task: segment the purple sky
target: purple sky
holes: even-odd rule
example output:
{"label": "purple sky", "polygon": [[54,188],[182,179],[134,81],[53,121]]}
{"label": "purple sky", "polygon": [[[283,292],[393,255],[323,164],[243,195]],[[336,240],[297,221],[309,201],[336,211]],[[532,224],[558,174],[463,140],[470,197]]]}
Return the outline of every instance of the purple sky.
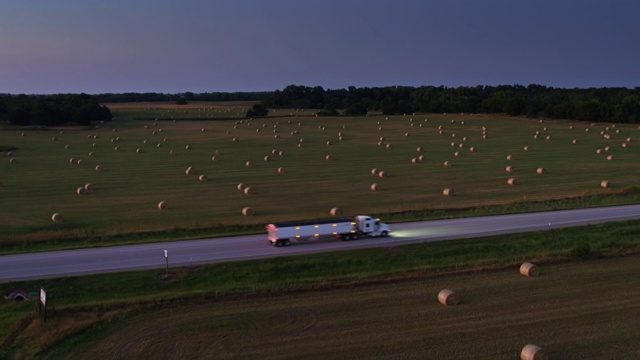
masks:
{"label": "purple sky", "polygon": [[640,87],[640,1],[634,0],[329,0],[171,0],[111,0],[107,1],[67,0],[46,1],[24,0],[0,0],[0,93],[48,93],[161,92],[165,93],[200,92],[273,91],[291,84],[322,87],[326,89],[404,85],[464,86],[532,83],[556,87]]}

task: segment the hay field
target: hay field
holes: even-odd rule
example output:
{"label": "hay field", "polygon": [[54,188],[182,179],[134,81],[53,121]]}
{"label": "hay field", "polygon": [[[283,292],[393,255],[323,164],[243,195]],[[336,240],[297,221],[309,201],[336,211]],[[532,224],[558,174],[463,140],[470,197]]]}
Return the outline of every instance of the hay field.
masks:
{"label": "hay field", "polygon": [[[524,277],[515,269],[434,276],[403,282],[393,282],[320,291],[244,298],[193,305],[171,306],[109,323],[97,334],[87,334],[93,341],[69,339],[67,348],[55,349],[49,358],[82,359],[132,359],[143,358],[174,359],[178,358],[263,359],[303,358],[322,359],[381,358],[408,359],[519,359],[520,350],[527,344],[532,343],[542,347],[551,359],[637,359],[639,354],[640,304],[637,299],[640,294],[640,262],[636,255],[622,258],[541,266],[538,277]],[[437,294],[442,288],[451,288],[461,297],[458,306],[444,306],[437,301]]]}
{"label": "hay field", "polygon": [[[620,192],[640,184],[640,131],[637,126],[529,120],[466,114],[346,117],[318,118],[311,111],[273,110],[270,118],[247,120],[214,120],[242,115],[250,103],[235,107],[231,104],[206,104],[186,106],[113,105],[116,120],[91,129],[41,130],[4,128],[0,132],[0,146],[3,150],[0,159],[0,240],[25,241],[179,228],[186,229],[230,225],[265,224],[269,222],[329,217],[330,208],[339,207],[345,216],[431,209],[449,209]],[[253,188],[250,196],[236,190],[240,182]],[[78,196],[77,189],[90,183],[94,189]],[[61,224],[50,221],[54,212],[63,215]],[[373,167],[386,172],[384,178],[371,174]],[[241,214],[245,206],[254,209],[252,217]],[[517,185],[507,185],[508,178],[517,178]],[[452,196],[442,195],[446,188],[452,189]],[[160,202],[165,201],[166,210],[157,209]],[[373,183],[378,183],[379,191],[370,190]],[[184,174],[190,166],[194,169],[193,175]],[[608,189],[600,186],[605,180],[610,182]],[[543,175],[535,171],[544,167]]]}

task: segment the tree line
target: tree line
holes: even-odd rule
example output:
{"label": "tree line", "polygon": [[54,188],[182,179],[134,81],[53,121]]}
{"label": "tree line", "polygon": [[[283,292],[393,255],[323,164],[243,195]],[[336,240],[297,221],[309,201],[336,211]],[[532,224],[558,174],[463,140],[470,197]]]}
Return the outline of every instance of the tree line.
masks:
{"label": "tree line", "polygon": [[271,108],[290,108],[321,109],[317,115],[335,115],[341,113],[347,115],[361,115],[373,110],[388,115],[419,112],[434,113],[502,113],[513,116],[525,116],[533,118],[569,119],[576,120],[633,123],[640,123],[640,88],[612,88],[564,89],[532,84],[527,86],[515,85],[460,87],[452,88],[441,86],[431,86],[413,87],[398,86],[367,88],[350,87],[346,89],[326,90],[319,86],[313,87],[291,85],[271,93],[262,101],[265,106]]}
{"label": "tree line", "polygon": [[372,88],[351,86],[345,89],[325,89],[320,86],[311,87],[298,85],[290,85],[281,90],[262,92],[225,92],[167,94],[150,92],[144,93],[127,93],[36,95],[0,95],[0,121],[6,121],[16,125],[30,125],[57,126],[65,124],[87,125],[95,121],[110,121],[113,115],[106,106],[100,104],[118,102],[172,102],[184,104],[193,101],[259,101],[246,116],[266,116],[269,108],[318,109],[319,116],[362,115],[371,112],[379,112],[386,115],[405,114],[417,112],[432,113],[502,113],[513,116],[524,116],[535,118],[565,119],[603,122],[640,123],[640,87],[631,88],[605,88],[571,89],[547,87],[542,85],[531,84],[527,86],[513,85],[462,87],[428,86],[415,87],[399,86],[377,87]]}
{"label": "tree line", "polygon": [[93,122],[106,121],[111,121],[112,117],[111,111],[105,106],[100,104],[92,97],[86,94],[33,95],[26,95],[0,95],[0,121],[6,121],[13,125],[28,126],[51,126],[74,125],[89,125]]}

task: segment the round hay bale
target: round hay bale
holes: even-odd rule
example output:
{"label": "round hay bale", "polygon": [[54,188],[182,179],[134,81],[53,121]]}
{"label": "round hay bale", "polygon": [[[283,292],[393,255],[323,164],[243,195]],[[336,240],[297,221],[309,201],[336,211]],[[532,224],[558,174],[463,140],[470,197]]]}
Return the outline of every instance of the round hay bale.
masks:
{"label": "round hay bale", "polygon": [[79,187],[76,189],[76,193],[79,195],[84,195],[86,193],[86,189],[83,187]]}
{"label": "round hay bale", "polygon": [[17,163],[17,159],[15,158],[10,158],[9,161],[10,164],[13,164]]}
{"label": "round hay bale", "polygon": [[377,143],[378,146],[383,146],[384,144],[385,143],[380,141],[378,142]]}
{"label": "round hay bale", "polygon": [[373,183],[370,187],[372,191],[379,191],[381,190],[380,186],[376,183]]}
{"label": "round hay bale", "polygon": [[416,151],[419,152],[423,152],[423,148],[421,147],[417,147]]}
{"label": "round hay bale", "polygon": [[632,142],[633,139],[630,137],[629,136],[626,140],[626,142]]}
{"label": "round hay bale", "polygon": [[407,132],[403,135],[406,137],[410,137],[410,134],[411,133]]}
{"label": "round hay bale", "polygon": [[51,220],[56,223],[60,223],[63,222],[63,216],[59,213],[55,213],[51,215]]}
{"label": "round hay bale", "polygon": [[470,147],[469,150],[471,152],[475,152],[475,147]]}
{"label": "round hay bale", "polygon": [[334,157],[331,155],[327,155],[326,154],[325,159],[329,161],[334,160]]}
{"label": "round hay bale", "polygon": [[185,148],[185,150],[190,150],[191,148],[191,146],[190,145],[186,145]]}
{"label": "round hay bale", "polygon": [[52,137],[52,141],[57,141],[57,138],[56,137]]}
{"label": "round hay bale", "polygon": [[597,149],[596,152],[597,154],[601,154],[602,152],[602,150],[601,149]]}
{"label": "round hay bale", "polygon": [[443,191],[443,195],[446,196],[453,196],[454,194],[454,190],[450,188],[445,188]]}
{"label": "round hay bale", "polygon": [[424,155],[420,155],[418,158],[419,161],[424,161],[425,160],[425,156]]}
{"label": "round hay bale", "polygon": [[220,151],[222,150],[216,149],[214,152],[215,155],[221,155],[222,152]]}
{"label": "round hay bale", "polygon": [[189,175],[193,175],[195,174],[195,170],[194,168],[190,166],[191,167],[189,167],[185,170],[185,174]]}
{"label": "round hay bale", "polygon": [[623,148],[627,148],[628,147],[628,143],[624,142],[626,143],[622,143],[621,145]]}
{"label": "round hay bale", "polygon": [[76,159],[74,158],[69,158],[69,164],[74,164],[76,163]]}
{"label": "round hay bale", "polygon": [[532,344],[528,344],[523,347],[520,356],[521,360],[548,360],[548,356],[543,349],[536,345]]}
{"label": "round hay bale", "polygon": [[461,144],[458,144],[459,149],[460,148],[464,148],[465,145],[463,143],[459,143]]}
{"label": "round hay bale", "polygon": [[88,153],[88,156],[93,157],[95,156],[95,152],[92,151]]}
{"label": "round hay bale", "polygon": [[419,161],[418,159],[414,157],[414,158],[411,159],[411,162],[415,164],[416,163]]}
{"label": "round hay bale", "polygon": [[522,263],[519,269],[520,274],[527,277],[535,277],[539,275],[539,271],[537,266],[535,264],[528,262]]}
{"label": "round hay bale", "polygon": [[96,165],[95,170],[97,171],[101,171],[102,169],[101,165]]}
{"label": "round hay bale", "polygon": [[438,294],[438,300],[441,304],[446,305],[457,305],[459,302],[459,298],[457,294],[451,290],[449,289],[442,289]]}
{"label": "round hay bale", "polygon": [[[157,146],[158,148],[162,148],[163,146],[163,144],[162,143],[158,143]],[[118,148],[119,147],[114,148],[117,150]]]}
{"label": "round hay bale", "polygon": [[487,134],[483,134],[482,138],[485,139],[489,138],[488,137],[488,135]]}
{"label": "round hay bale", "polygon": [[453,165],[452,164],[451,161],[445,161],[444,164],[445,167],[449,167]]}
{"label": "round hay bale", "polygon": [[460,155],[460,153],[458,152],[454,152],[454,156],[457,157],[461,156]]}
{"label": "round hay bale", "polygon": [[589,132],[589,128],[585,128],[585,132]]}
{"label": "round hay bale", "polygon": [[82,159],[77,159],[76,162],[77,165],[82,165],[83,161]]}
{"label": "round hay bale", "polygon": [[279,139],[281,137],[277,134],[275,134],[274,137],[275,139]]}
{"label": "round hay bale", "polygon": [[88,183],[84,185],[84,189],[87,191],[93,191],[95,188],[93,184],[89,183]]}
{"label": "round hay bale", "polygon": [[286,168],[282,167],[280,167],[277,169],[278,173],[286,173]]}
{"label": "round hay bale", "polygon": [[237,142],[240,140],[236,137],[233,137],[232,140],[233,142]]}
{"label": "round hay bale", "polygon": [[245,216],[250,216],[254,214],[254,210],[250,207],[244,207],[242,210],[242,214]]}
{"label": "round hay bale", "polygon": [[602,181],[600,185],[601,188],[606,188],[604,189],[610,188],[611,184],[610,185],[610,181],[605,181],[607,180],[603,181]]}
{"label": "round hay bale", "polygon": [[148,140],[144,139],[146,140],[143,140],[143,144],[148,144]]}
{"label": "round hay bale", "polygon": [[332,145],[332,142],[331,141],[327,141],[326,144],[328,145]]}
{"label": "round hay bale", "polygon": [[506,166],[505,171],[508,172],[512,172],[513,170],[513,166],[509,165],[510,166]]}
{"label": "round hay bale", "polygon": [[142,149],[138,148],[136,149],[136,153],[142,153]]}
{"label": "round hay bale", "polygon": [[272,149],[271,154],[273,155],[277,155],[278,154],[278,150],[274,149]]}
{"label": "round hay bale", "polygon": [[573,145],[577,144],[577,139],[573,139],[572,142],[572,144],[575,144]]}
{"label": "round hay bale", "polygon": [[341,216],[342,214],[342,212],[340,208],[335,207],[330,210],[331,217],[332,216]]}
{"label": "round hay bale", "polygon": [[252,166],[252,162],[251,161],[247,161],[246,163],[245,161],[245,165],[246,167],[250,167]]}
{"label": "round hay bale", "polygon": [[282,150],[278,152],[278,156],[283,156],[284,154],[284,150],[283,152]]}
{"label": "round hay bale", "polygon": [[456,142],[452,142],[450,143],[451,147],[456,147],[457,146]]}
{"label": "round hay bale", "polygon": [[574,126],[572,125],[568,127],[570,128],[568,129],[573,130]]}
{"label": "round hay bale", "polygon": [[243,189],[243,193],[246,195],[252,195],[254,192],[252,188],[248,186]]}
{"label": "round hay bale", "polygon": [[610,150],[610,146],[606,146],[604,149],[605,152],[609,152]]}
{"label": "round hay bale", "polygon": [[297,146],[298,148],[302,148],[303,147],[303,143],[298,143]]}
{"label": "round hay bale", "polygon": [[506,159],[510,161],[511,160],[513,160],[513,156],[511,155],[507,155]]}
{"label": "round hay bale", "polygon": [[516,185],[517,183],[516,179],[514,178],[509,178],[507,182],[509,186],[510,185]]}
{"label": "round hay bale", "polygon": [[545,169],[541,167],[539,168],[537,168],[536,173],[539,174],[543,174],[545,173]]}
{"label": "round hay bale", "polygon": [[391,143],[387,143],[389,144],[386,144],[386,148],[390,148],[388,149],[392,148],[392,144]]}
{"label": "round hay bale", "polygon": [[199,175],[198,180],[202,182],[206,181],[209,178],[205,175]]}
{"label": "round hay bale", "polygon": [[614,157],[613,155],[609,155],[608,157],[607,155],[607,160],[611,161],[612,159],[613,161]]}
{"label": "round hay bale", "polygon": [[372,176],[373,175],[377,175],[378,174],[378,170],[377,168],[373,168],[371,171]]}
{"label": "round hay bale", "polygon": [[385,129],[383,127],[379,127],[378,129],[379,131],[383,131]]}
{"label": "round hay bale", "polygon": [[237,189],[240,191],[244,191],[244,190],[247,186],[247,185],[243,183],[240,183],[237,185]]}
{"label": "round hay bale", "polygon": [[157,204],[157,208],[160,210],[166,210],[168,207],[165,201],[161,201]]}
{"label": "round hay bale", "polygon": [[264,161],[270,161],[270,156],[266,155],[268,156],[264,156]]}
{"label": "round hay bale", "polygon": [[387,176],[387,173],[384,171],[379,171],[378,176],[381,178],[383,178]]}
{"label": "round hay bale", "polygon": [[528,151],[529,150],[529,146],[524,146],[523,149],[524,151]]}

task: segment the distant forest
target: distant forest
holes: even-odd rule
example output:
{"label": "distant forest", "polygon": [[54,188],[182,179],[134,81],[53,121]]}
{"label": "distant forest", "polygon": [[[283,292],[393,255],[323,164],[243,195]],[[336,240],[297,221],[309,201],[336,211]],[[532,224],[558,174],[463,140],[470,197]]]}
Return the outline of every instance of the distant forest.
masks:
{"label": "distant forest", "polygon": [[89,125],[94,122],[105,121],[111,121],[112,117],[111,111],[105,106],[100,104],[91,96],[84,94],[62,94],[58,95],[0,95],[0,121],[6,121],[14,125],[27,126],[52,126],[75,125]]}
{"label": "distant forest", "polygon": [[568,89],[554,88],[537,85],[522,86],[518,85],[462,87],[453,88],[428,86],[420,87],[397,87],[359,88],[352,87],[336,90],[325,90],[321,87],[310,87],[291,85],[280,91],[271,92],[262,102],[268,108],[293,108],[322,109],[318,115],[335,115],[340,108],[345,115],[365,114],[370,111],[377,111],[387,115],[421,112],[430,113],[502,113],[513,116],[525,116],[533,118],[542,118],[629,123],[640,123],[640,88],[608,88]]}
{"label": "distant forest", "polygon": [[102,104],[117,102],[173,102],[177,104],[184,104],[194,101],[257,101],[265,108],[319,109],[318,116],[361,115],[376,111],[386,115],[417,113],[490,113],[541,118],[628,123],[640,123],[640,88],[603,88],[573,89],[555,88],[532,84],[527,86],[515,85],[461,87],[427,86],[417,87],[395,86],[369,88],[325,89],[319,86],[313,87],[290,85],[281,90],[270,92],[225,92],[196,93],[188,92],[176,94],[152,93],[111,93],[91,95],[82,94],[38,95],[0,95],[0,121],[6,121],[18,125],[39,125],[50,126],[66,124],[88,124],[95,121],[110,121],[112,116],[108,108]]}

